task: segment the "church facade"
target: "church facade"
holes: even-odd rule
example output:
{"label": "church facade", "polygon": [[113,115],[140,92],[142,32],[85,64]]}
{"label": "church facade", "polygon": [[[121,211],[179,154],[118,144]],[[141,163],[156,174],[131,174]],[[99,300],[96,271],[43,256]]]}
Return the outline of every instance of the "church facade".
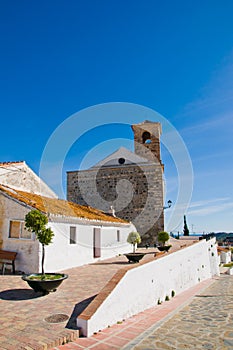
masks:
{"label": "church facade", "polygon": [[163,173],[164,168],[161,160],[160,151],[160,146],[161,124],[156,122],[144,121],[143,123],[137,124],[131,126],[134,134],[134,153],[122,147],[89,169],[80,171],[73,171],[67,172],[67,199],[78,204],[92,206],[133,223],[142,237],[142,245],[147,243],[152,244],[156,243],[157,233],[164,230],[164,196]]}

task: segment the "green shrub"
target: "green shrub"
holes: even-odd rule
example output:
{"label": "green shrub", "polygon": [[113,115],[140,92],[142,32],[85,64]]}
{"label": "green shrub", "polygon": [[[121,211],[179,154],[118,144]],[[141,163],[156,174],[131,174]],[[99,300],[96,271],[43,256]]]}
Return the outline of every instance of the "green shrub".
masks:
{"label": "green shrub", "polygon": [[170,237],[168,233],[169,232],[162,231],[158,233],[158,242],[162,243],[162,245],[165,245],[165,241],[166,242],[168,241]]}
{"label": "green shrub", "polygon": [[129,233],[127,240],[128,243],[133,244],[133,251],[135,254],[135,248],[136,244],[142,243],[141,242],[141,238],[139,233],[137,232],[133,232],[133,231]]}
{"label": "green shrub", "polygon": [[226,267],[233,267],[233,262],[229,263],[227,263],[222,266]]}

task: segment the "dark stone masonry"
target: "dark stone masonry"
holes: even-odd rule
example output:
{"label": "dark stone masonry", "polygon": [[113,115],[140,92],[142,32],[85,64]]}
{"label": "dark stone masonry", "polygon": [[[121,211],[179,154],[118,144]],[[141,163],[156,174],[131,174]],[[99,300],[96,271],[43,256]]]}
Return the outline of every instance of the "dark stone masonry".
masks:
{"label": "dark stone masonry", "polygon": [[133,222],[139,232],[142,236],[142,246],[146,243],[152,244],[156,242],[157,232],[164,230],[163,195],[163,166],[160,156],[160,141],[161,127],[160,123],[146,121],[142,123],[131,126],[134,133],[134,153],[122,147],[118,150],[88,170],[76,171],[67,172],[67,200],[75,202],[84,205],[89,205],[109,213],[114,209],[115,215],[123,219]]}

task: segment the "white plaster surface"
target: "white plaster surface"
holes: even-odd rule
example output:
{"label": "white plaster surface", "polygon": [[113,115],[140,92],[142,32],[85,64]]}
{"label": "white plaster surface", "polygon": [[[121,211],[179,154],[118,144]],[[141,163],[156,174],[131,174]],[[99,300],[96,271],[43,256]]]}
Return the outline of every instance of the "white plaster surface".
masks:
{"label": "white plaster surface", "polygon": [[2,164],[0,167],[0,183],[16,189],[28,192],[39,194],[44,196],[53,198],[57,198],[57,196],[54,192],[43,180],[38,177],[28,165],[24,162],[18,162],[6,165]]}
{"label": "white plaster surface", "polygon": [[227,252],[222,251],[220,254],[220,257],[221,263],[225,263],[223,264],[231,262],[231,251],[227,251]]}
{"label": "white plaster surface", "polygon": [[137,267],[128,271],[112,292],[100,306],[90,320],[86,321],[81,319],[77,319],[77,326],[82,327],[82,331],[85,336],[89,336],[98,331],[140,312],[157,304],[158,300],[164,301],[166,296],[170,298],[173,290],[178,294],[204,280],[210,278],[214,275],[219,274],[217,251],[215,239],[208,241],[203,240],[193,245],[163,257],[159,259]]}
{"label": "white plaster surface", "polygon": [[[62,217],[52,217],[48,224],[54,232],[53,243],[45,247],[45,272],[56,272],[111,257],[130,251],[131,247],[127,242],[128,233],[136,228],[131,224],[115,224],[104,222],[96,222],[75,218],[70,218]],[[32,208],[22,204],[12,199],[5,195],[0,195],[1,223],[1,248],[10,251],[14,251],[18,252],[15,264],[18,271],[22,271],[26,273],[35,273],[40,272],[42,248],[35,236],[31,239],[21,239],[9,238],[9,230],[10,220],[17,220],[24,221],[25,216]],[[93,232],[96,227],[100,228],[101,232],[101,258],[93,258]],[[70,226],[75,226],[76,230],[77,244],[70,244]],[[121,241],[117,243],[117,229],[120,233]]]}
{"label": "white plaster surface", "polygon": [[[127,242],[127,237],[129,232],[136,229],[133,225],[117,226],[109,226],[89,224],[80,224],[55,222],[50,222],[49,225],[55,233],[52,244],[46,247],[46,254],[45,269],[50,272],[54,271],[55,272],[63,270],[104,259],[128,252],[132,248]],[[101,231],[101,258],[93,258],[93,233],[94,229],[99,227]],[[69,244],[69,234],[70,226],[75,226],[76,230],[77,244]],[[121,241],[117,243],[117,230],[120,230]]]}

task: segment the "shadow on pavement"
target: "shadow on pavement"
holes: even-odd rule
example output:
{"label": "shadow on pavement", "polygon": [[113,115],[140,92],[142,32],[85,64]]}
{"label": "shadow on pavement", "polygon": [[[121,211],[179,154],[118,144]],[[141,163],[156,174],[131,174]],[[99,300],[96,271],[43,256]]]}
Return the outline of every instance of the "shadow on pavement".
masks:
{"label": "shadow on pavement", "polygon": [[78,329],[76,322],[77,318],[84,310],[94,299],[97,295],[97,294],[84,300],[75,305],[74,309],[67,324],[66,323],[66,328],[76,330]]}
{"label": "shadow on pavement", "polygon": [[15,301],[19,301],[33,299],[44,296],[43,295],[43,293],[39,292],[35,292],[34,290],[28,289],[10,289],[12,290],[7,290],[0,292],[0,299],[4,300]]}

